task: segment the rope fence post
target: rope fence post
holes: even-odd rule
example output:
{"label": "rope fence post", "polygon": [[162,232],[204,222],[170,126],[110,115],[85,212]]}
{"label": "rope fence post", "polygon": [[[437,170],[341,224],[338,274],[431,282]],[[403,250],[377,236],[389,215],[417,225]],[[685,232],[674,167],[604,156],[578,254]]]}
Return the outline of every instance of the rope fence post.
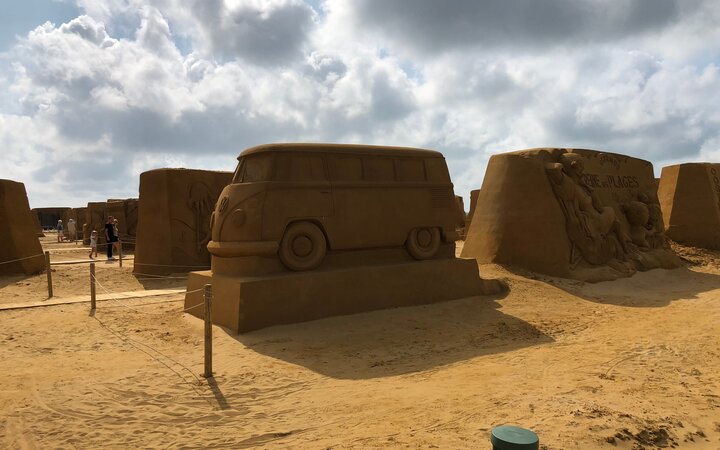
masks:
{"label": "rope fence post", "polygon": [[204,370],[203,377],[208,378],[212,378],[212,294],[212,285],[207,283],[204,287],[204,322],[205,326],[204,331]]}
{"label": "rope fence post", "polygon": [[90,266],[90,285],[91,307],[91,311],[95,311],[96,307],[96,293],[95,270],[95,263],[91,261]]}
{"label": "rope fence post", "polygon": [[119,243],[118,247],[119,249],[118,253],[119,255],[119,267],[123,268],[123,245],[121,241],[118,241]]}
{"label": "rope fence post", "polygon": [[45,251],[45,261],[47,277],[48,291],[48,298],[52,298],[53,296],[52,277],[52,272],[50,260],[50,255],[49,251]]}

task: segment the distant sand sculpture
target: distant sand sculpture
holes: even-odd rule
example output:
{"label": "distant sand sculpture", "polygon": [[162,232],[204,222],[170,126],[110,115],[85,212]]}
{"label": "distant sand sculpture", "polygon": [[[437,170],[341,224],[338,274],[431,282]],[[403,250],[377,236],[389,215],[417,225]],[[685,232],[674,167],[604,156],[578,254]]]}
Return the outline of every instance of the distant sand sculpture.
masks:
{"label": "distant sand sculpture", "polygon": [[635,271],[656,268],[674,268],[680,265],[679,259],[668,249],[662,227],[662,216],[657,199],[652,166],[650,162],[617,154],[579,149],[543,148],[493,155],[490,160],[461,256],[477,258],[481,262],[493,262],[517,265],[540,273],[589,281],[609,280],[632,275]]}
{"label": "distant sand sculpture", "polygon": [[[17,274],[32,274],[40,272],[45,268],[45,262],[43,256],[27,259],[21,259],[43,253],[37,234],[37,226],[30,209],[24,184],[9,180],[0,180],[0,264],[0,275]],[[23,260],[7,263],[3,263],[19,259]]]}
{"label": "distant sand sculpture", "polygon": [[464,231],[463,235],[466,240],[467,234],[470,228],[472,219],[477,203],[478,196],[480,191],[479,189],[475,190],[472,190],[470,194],[470,208],[468,213],[465,218]]}
{"label": "distant sand sculpture", "polygon": [[668,237],[682,244],[713,249],[720,249],[720,164],[702,163],[684,163],[663,168],[659,184],[658,195],[664,220],[665,231]]}
{"label": "distant sand sculpture", "polygon": [[462,196],[457,196],[456,194],[455,198],[456,202],[457,214],[458,215],[457,220],[456,229],[459,235],[460,240],[465,238],[465,223],[467,219],[467,214],[464,207],[464,200]]}
{"label": "distant sand sculpture", "polygon": [[210,256],[206,247],[210,232],[210,216],[221,191],[232,180],[232,172],[185,169],[158,169],[142,173],[140,177],[140,198],[137,213],[137,227],[134,272],[159,275],[196,270],[210,266]]}
{"label": "distant sand sculpture", "polygon": [[78,208],[70,208],[64,211],[62,218],[64,224],[66,228],[66,238],[70,238],[69,232],[67,229],[67,225],[72,218],[76,225],[77,240],[83,240],[84,236],[83,231],[83,224],[85,223],[86,211],[86,207],[80,207]]}
{"label": "distant sand sculpture", "polygon": [[[416,305],[498,292],[503,288],[496,280],[481,280],[476,261],[454,258],[459,214],[446,163],[441,153],[420,149],[330,144],[277,144],[251,148],[241,154],[233,183],[224,189],[212,215],[212,231],[208,249],[212,255],[212,271],[190,273],[185,306],[190,308],[202,302],[202,294],[194,291],[207,283],[212,283],[215,298],[213,320],[239,333],[268,326],[391,307]],[[193,308],[192,314],[202,314],[201,308]]]}
{"label": "distant sand sculpture", "polygon": [[47,207],[45,208],[33,208],[32,211],[38,215],[39,221],[42,227],[48,229],[55,229],[59,220],[63,219],[64,214],[71,208],[67,207]]}

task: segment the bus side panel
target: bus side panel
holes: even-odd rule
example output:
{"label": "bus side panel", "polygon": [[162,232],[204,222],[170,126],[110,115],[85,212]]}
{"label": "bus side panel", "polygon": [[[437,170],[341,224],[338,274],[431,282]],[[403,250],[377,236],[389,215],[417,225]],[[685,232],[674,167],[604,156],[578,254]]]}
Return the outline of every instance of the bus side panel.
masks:
{"label": "bus side panel", "polygon": [[333,196],[336,214],[328,221],[328,232],[332,249],[355,249],[400,246],[404,244],[411,229],[418,227],[435,226],[443,226],[432,206],[432,193],[429,188],[405,186],[398,183],[333,183]]}
{"label": "bus side panel", "polygon": [[324,228],[327,218],[333,216],[333,207],[331,191],[329,182],[274,182],[268,184],[263,211],[262,240],[281,241],[286,225],[296,220],[307,220],[320,223]]}

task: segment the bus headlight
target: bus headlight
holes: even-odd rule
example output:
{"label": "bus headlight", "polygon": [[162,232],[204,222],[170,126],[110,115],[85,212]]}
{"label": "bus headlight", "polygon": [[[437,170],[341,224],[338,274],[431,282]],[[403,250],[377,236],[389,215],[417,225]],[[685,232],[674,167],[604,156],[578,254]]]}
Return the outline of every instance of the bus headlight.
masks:
{"label": "bus headlight", "polygon": [[242,226],[245,222],[246,218],[246,214],[244,210],[242,209],[236,209],[232,214],[232,219],[231,217],[232,223],[236,226]]}

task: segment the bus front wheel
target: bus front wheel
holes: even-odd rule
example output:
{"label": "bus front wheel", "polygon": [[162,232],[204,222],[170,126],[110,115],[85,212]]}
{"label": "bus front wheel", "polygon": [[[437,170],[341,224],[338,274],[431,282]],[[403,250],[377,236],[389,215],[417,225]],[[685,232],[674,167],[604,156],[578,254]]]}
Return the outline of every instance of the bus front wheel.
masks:
{"label": "bus front wheel", "polygon": [[439,228],[416,228],[411,231],[406,242],[406,248],[412,257],[419,260],[429,259],[435,256],[439,249],[441,238]]}
{"label": "bus front wheel", "polygon": [[293,271],[302,271],[314,269],[321,264],[326,254],[326,242],[325,237],[321,229],[316,225],[309,222],[297,222],[290,225],[286,230],[279,247],[279,257],[284,266]]}

